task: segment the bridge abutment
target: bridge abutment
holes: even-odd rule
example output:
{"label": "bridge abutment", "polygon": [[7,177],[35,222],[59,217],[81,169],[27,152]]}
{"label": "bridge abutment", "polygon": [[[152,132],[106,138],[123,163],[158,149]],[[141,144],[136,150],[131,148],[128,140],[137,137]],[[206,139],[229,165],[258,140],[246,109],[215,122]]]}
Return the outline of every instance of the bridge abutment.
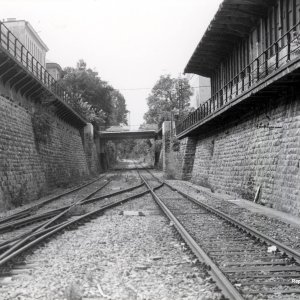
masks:
{"label": "bridge abutment", "polygon": [[174,122],[172,127],[171,121],[165,121],[162,125],[162,146],[160,158],[162,167],[164,172],[169,176],[178,179],[182,179],[187,180],[191,179],[194,161],[197,139],[190,137],[185,138],[179,142],[172,132],[172,129],[175,128]]}

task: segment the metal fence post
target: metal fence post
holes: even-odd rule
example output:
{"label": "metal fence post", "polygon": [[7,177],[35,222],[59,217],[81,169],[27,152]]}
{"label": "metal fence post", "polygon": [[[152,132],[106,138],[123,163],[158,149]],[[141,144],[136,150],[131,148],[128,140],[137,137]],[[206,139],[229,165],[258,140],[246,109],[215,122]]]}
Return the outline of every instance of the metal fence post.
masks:
{"label": "metal fence post", "polygon": [[268,50],[266,50],[265,53],[265,73],[267,77],[268,74]]}
{"label": "metal fence post", "polygon": [[9,52],[9,39],[10,31],[8,31],[7,36],[7,49]]}
{"label": "metal fence post", "polygon": [[279,49],[277,41],[275,44],[275,48],[276,62],[276,70],[279,66]]}
{"label": "metal fence post", "polygon": [[260,67],[259,62],[259,58],[256,59],[257,73],[257,80],[258,82],[260,77],[259,70]]}
{"label": "metal fence post", "polygon": [[287,61],[290,61],[291,47],[291,36],[289,31],[287,34],[287,53],[288,51],[287,56]]}

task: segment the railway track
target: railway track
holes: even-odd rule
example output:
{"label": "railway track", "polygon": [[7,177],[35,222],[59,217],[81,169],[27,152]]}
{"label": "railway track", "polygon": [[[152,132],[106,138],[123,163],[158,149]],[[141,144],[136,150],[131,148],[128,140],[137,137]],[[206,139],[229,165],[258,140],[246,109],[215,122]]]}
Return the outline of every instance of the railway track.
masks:
{"label": "railway track", "polygon": [[[62,218],[56,223],[58,215],[36,226],[35,231],[31,230],[2,246],[4,251],[0,254],[0,267],[5,274],[13,267],[13,263],[16,257],[21,257],[29,249],[44,242],[52,236],[69,229],[74,229],[100,215],[106,210],[126,202],[132,199],[138,198],[150,192],[154,199],[175,227],[199,260],[200,264],[206,268],[222,291],[226,298],[231,299],[299,299],[300,291],[298,284],[300,277],[300,253],[246,225],[241,223],[224,213],[177,190],[155,176],[148,170],[137,170],[142,182],[134,186],[108,194],[90,198],[80,201],[80,206],[86,206],[88,211],[81,216],[74,215],[67,218]],[[70,209],[70,205],[64,209]]]}
{"label": "railway track", "polygon": [[[300,253],[254,229],[234,219],[228,215],[177,190],[154,176],[151,172],[148,171],[140,175],[149,189],[154,199],[174,225],[201,263],[206,265],[212,276],[227,298],[232,299],[299,299],[300,295],[299,283],[300,279]],[[158,183],[163,184],[160,188],[153,189]]]}
{"label": "railway track", "polygon": [[6,223],[10,221],[19,219],[28,216],[38,209],[50,203],[63,197],[71,194],[86,187],[103,178],[105,176],[103,175],[100,176],[92,180],[87,182],[88,183],[81,184],[64,192],[57,195],[51,197],[41,202],[34,204],[15,213],[9,214],[8,216],[2,217],[0,219],[0,224]]}
{"label": "railway track", "polygon": [[[92,197],[96,193],[109,183],[108,182],[103,185],[101,189],[97,188],[97,190],[90,193],[82,199],[76,202],[75,204],[63,207],[57,210],[58,214],[56,214],[49,220],[45,222],[41,222],[36,226],[26,231],[22,228],[16,235],[0,243],[0,267],[5,270],[7,269],[6,265],[12,261],[15,257],[20,255],[30,248],[42,242],[49,237],[70,227],[74,227],[89,221],[96,216],[100,215],[107,209],[114,207],[132,199],[140,197],[149,192],[143,183],[120,190],[108,194]],[[68,214],[72,208],[89,206],[89,209],[85,210],[83,214],[79,216],[73,216]]]}
{"label": "railway track", "polygon": [[[54,201],[67,194],[78,192],[87,186],[103,178],[103,176],[89,183],[60,195],[60,197],[55,197],[51,198],[46,201],[25,209],[25,213],[21,212],[10,216],[9,220],[0,224],[0,245],[0,253],[5,251],[12,247],[17,241],[37,231],[51,227],[52,224],[56,224],[65,220],[70,210],[74,210],[74,206],[77,206],[86,201],[96,194],[109,184],[110,181],[105,181],[98,186],[94,187],[92,192],[84,193],[84,197],[81,193],[78,201],[75,196],[75,202],[68,200],[68,202],[72,204],[65,206],[61,206],[67,202],[65,202],[56,204],[59,208],[48,210],[44,208],[49,203]],[[32,225],[38,223],[35,227]],[[20,217],[21,214],[24,217]],[[40,210],[45,210],[41,212]]]}
{"label": "railway track", "polygon": [[[0,218],[0,232],[4,232],[10,228],[15,228],[19,225],[21,226],[26,224],[27,219],[29,224],[31,220],[31,217],[34,222],[34,214],[37,220],[47,219],[47,214],[48,212],[51,218],[53,214],[51,210],[51,205],[55,204],[55,208],[62,207],[65,202],[61,200],[63,197],[68,196],[68,197],[72,194],[77,193],[87,187],[106,177],[102,175],[92,180],[87,183],[78,186],[65,192],[61,193],[43,201],[32,205],[17,212],[2,218]],[[97,194],[97,189],[91,193],[86,195],[86,197],[92,197],[96,192]],[[99,191],[104,187],[105,186],[100,186]],[[56,204],[57,200],[59,200],[59,204]],[[23,220],[24,224],[20,221]],[[67,201],[70,202],[70,200]]]}

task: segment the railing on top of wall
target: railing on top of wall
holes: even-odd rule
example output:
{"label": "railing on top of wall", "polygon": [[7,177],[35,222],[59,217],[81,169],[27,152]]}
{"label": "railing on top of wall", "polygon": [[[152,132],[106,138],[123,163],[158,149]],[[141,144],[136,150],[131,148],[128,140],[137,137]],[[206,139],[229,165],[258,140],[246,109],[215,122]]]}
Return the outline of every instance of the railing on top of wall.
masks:
{"label": "railing on top of wall", "polygon": [[300,22],[299,22],[283,35],[248,65],[237,75],[233,78],[209,99],[186,117],[176,128],[176,133],[177,135],[188,129],[188,128],[209,116],[220,109],[225,105],[247,90],[253,85],[270,74],[274,72],[279,68],[288,62],[300,56],[300,35],[299,30]]}
{"label": "railing on top of wall", "polygon": [[36,78],[47,88],[52,92],[59,98],[65,102],[69,104],[72,97],[72,95],[62,88],[58,83],[48,72],[40,63],[29,51],[5,25],[0,21],[0,46],[10,53],[14,58],[18,61]]}

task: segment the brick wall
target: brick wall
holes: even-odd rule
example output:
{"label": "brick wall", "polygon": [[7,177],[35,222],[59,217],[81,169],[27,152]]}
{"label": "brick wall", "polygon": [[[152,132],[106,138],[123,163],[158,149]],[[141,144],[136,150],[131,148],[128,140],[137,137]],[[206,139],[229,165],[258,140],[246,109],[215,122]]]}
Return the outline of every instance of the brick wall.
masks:
{"label": "brick wall", "polygon": [[36,110],[42,108],[37,105],[14,95],[10,98],[6,96],[0,96],[0,208],[4,206],[8,206],[12,203],[16,205],[29,201],[38,197],[45,189],[60,185],[64,185],[81,176],[90,174],[92,171],[96,172],[98,163],[95,146],[91,147],[90,151],[89,164],[84,150],[80,131],[57,117],[50,111],[46,112],[47,119],[51,127],[48,140],[44,142],[37,143],[33,127],[32,119]]}
{"label": "brick wall", "polygon": [[300,94],[290,92],[288,95],[266,101],[262,104],[258,104],[243,115],[240,115],[229,123],[220,125],[212,131],[198,136],[192,173],[192,181],[219,191],[241,196],[252,201],[257,189],[261,184],[261,194],[260,201],[270,206],[300,216]]}

